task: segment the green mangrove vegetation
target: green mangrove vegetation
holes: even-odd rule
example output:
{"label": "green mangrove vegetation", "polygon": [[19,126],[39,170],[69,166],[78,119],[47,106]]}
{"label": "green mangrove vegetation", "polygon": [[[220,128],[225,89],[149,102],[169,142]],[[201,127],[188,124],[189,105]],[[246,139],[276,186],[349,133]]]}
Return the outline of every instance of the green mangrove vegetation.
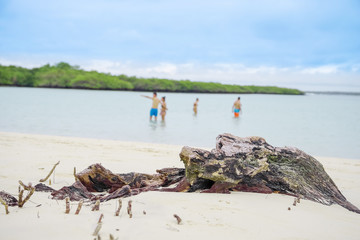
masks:
{"label": "green mangrove vegetation", "polygon": [[133,76],[121,75],[113,75],[105,73],[100,73],[96,71],[86,71],[79,68],[79,66],[72,66],[66,62],[61,62],[54,65],[45,65],[39,68],[28,69],[16,66],[4,66],[0,65],[0,86],[42,87],[53,88],[67,88],[90,89],[140,91],[180,92],[215,93],[252,93],[275,94],[289,94],[298,95],[305,94],[301,91],[296,89],[283,88],[271,86],[249,86],[233,85],[210,82],[197,82],[186,80],[174,80],[154,78],[142,78]]}

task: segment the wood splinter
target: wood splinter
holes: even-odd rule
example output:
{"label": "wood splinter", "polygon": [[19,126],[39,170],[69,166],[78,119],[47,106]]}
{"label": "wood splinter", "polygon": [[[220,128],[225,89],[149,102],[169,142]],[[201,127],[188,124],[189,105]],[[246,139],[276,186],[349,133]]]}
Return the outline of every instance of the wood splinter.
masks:
{"label": "wood splinter", "polygon": [[1,204],[3,204],[5,208],[6,214],[9,214],[8,205],[0,196],[0,200]]}
{"label": "wood splinter", "polygon": [[76,209],[75,215],[78,215],[82,207],[84,201],[81,199],[78,204],[77,211]]}
{"label": "wood splinter", "polygon": [[176,218],[178,224],[180,224],[182,221],[182,219],[176,214],[172,215]]}
{"label": "wood splinter", "polygon": [[100,207],[100,200],[96,200],[96,202],[92,209],[92,211],[99,211]]}
{"label": "wood splinter", "polygon": [[70,210],[70,201],[69,197],[66,197],[65,202],[66,200],[66,209],[65,214],[69,214]]}
{"label": "wood splinter", "polygon": [[45,182],[51,175],[54,171],[56,167],[60,162],[59,160],[53,167],[49,173],[45,178],[38,180],[41,182]]}
{"label": "wood splinter", "polygon": [[27,202],[35,191],[35,188],[33,187],[32,186],[28,193],[26,197],[24,198],[26,199],[22,199],[24,191],[25,190],[21,190],[19,196],[18,206],[21,208],[25,203],[26,202]]}
{"label": "wood splinter", "polygon": [[119,216],[120,211],[122,207],[122,201],[123,200],[119,199],[119,205],[115,213],[115,216]]}
{"label": "wood splinter", "polygon": [[132,200],[129,200],[127,209],[127,213],[128,213],[130,218],[132,218]]}
{"label": "wood splinter", "polygon": [[97,236],[102,226],[102,222],[103,214],[101,214],[99,218],[98,223],[93,233],[93,236]]}
{"label": "wood splinter", "polygon": [[29,183],[30,184],[26,185],[20,180],[18,181],[20,185],[19,188],[19,193],[21,190],[20,191],[21,187],[21,186],[26,190],[28,191],[31,190],[32,186],[31,185],[33,184]]}
{"label": "wood splinter", "polygon": [[76,167],[74,167],[73,176],[74,174],[75,182],[79,180],[78,179],[76,175]]}

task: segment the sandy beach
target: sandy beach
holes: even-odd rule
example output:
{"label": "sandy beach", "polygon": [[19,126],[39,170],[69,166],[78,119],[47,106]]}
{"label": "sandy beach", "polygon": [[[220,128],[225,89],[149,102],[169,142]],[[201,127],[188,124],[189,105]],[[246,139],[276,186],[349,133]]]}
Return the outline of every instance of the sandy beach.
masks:
{"label": "sandy beach", "polygon": [[[293,206],[293,197],[277,194],[236,193],[226,194],[177,193],[149,192],[123,199],[123,207],[119,216],[114,216],[119,201],[113,200],[101,204],[100,211],[92,212],[90,204],[85,204],[79,215],[74,215],[78,202],[72,202],[70,214],[65,214],[65,201],[52,200],[49,193],[36,192],[23,208],[9,207],[10,214],[6,215],[3,205],[0,206],[1,239],[95,239],[92,235],[100,215],[104,215],[102,228],[99,233],[102,239],[110,239],[110,234],[119,239],[217,239],[222,238],[245,239],[360,239],[360,215],[349,211],[337,205],[327,206],[303,199],[297,206]],[[18,180],[36,185],[41,178],[45,177],[56,162],[60,161],[51,180],[51,187],[57,189],[74,183],[73,170],[75,166],[78,172],[95,163],[100,163],[115,173],[139,172],[154,174],[157,169],[168,167],[184,167],[178,155],[182,146],[132,142],[125,142],[105,140],[11,133],[0,133],[0,189],[18,197]],[[315,157],[321,162],[340,190],[348,200],[356,206],[360,208],[360,160],[323,157]],[[131,199],[133,203],[133,217],[129,218],[126,212],[126,204]],[[182,224],[177,224],[174,213],[182,218]]]}

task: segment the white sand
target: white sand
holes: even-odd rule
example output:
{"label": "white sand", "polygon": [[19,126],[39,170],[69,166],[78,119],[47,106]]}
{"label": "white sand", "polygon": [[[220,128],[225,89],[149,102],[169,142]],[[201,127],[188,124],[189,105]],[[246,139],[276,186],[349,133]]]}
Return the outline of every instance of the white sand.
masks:
{"label": "white sand", "polygon": [[[262,239],[360,239],[360,214],[356,214],[336,205],[326,206],[314,202],[302,200],[296,207],[292,206],[293,197],[276,194],[235,193],[224,194],[174,193],[150,192],[123,199],[123,207],[119,217],[113,216],[117,206],[117,199],[102,204],[99,212],[92,212],[89,205],[84,206],[79,215],[74,215],[77,203],[72,203],[71,214],[64,214],[66,202],[49,199],[50,194],[36,192],[23,208],[9,207],[10,215],[5,215],[4,207],[0,205],[0,239],[94,239],[92,235],[100,214],[104,214],[103,225],[100,231],[101,239],[109,239],[110,234],[119,239]],[[80,171],[94,163],[100,163],[115,173],[124,173],[134,171],[154,174],[156,169],[167,167],[184,167],[178,156],[182,146],[136,143],[102,140],[4,133],[0,133],[0,189],[17,196],[18,180],[36,185],[40,178],[44,178],[55,163],[60,160],[60,164],[56,169],[52,186],[56,189],[73,184],[73,167]],[[360,208],[360,160],[325,158],[317,158],[323,165],[347,199]],[[126,213],[126,204],[131,198],[133,202],[133,218],[130,219]],[[184,221],[179,226],[172,214],[177,213]]]}

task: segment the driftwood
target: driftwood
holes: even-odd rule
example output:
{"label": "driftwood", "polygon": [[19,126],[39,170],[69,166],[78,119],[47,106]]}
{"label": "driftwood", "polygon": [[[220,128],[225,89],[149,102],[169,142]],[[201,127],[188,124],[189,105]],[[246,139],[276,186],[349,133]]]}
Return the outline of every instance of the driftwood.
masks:
{"label": "driftwood", "polygon": [[9,214],[8,206],[7,202],[5,202],[0,196],[0,202],[3,206],[4,204],[5,209],[5,213],[8,214]]}
{"label": "driftwood", "polygon": [[82,207],[84,201],[82,200],[84,199],[81,199],[78,204],[78,206],[76,210],[75,215],[78,215],[79,214]]}
{"label": "driftwood", "polygon": [[[222,134],[217,137],[216,148],[211,151],[187,147],[184,147],[180,153],[180,157],[186,168],[186,178],[189,189],[195,190],[199,189],[204,192],[216,192],[245,191],[265,193],[277,192],[294,196],[318,202],[326,205],[337,204],[353,212],[360,213],[360,210],[349,202],[345,198],[325,171],[322,165],[314,158],[300,150],[292,147],[288,147],[280,148],[271,146],[262,137],[254,137],[242,138],[234,136],[230,134]],[[203,188],[210,188],[204,191]]]}
{"label": "driftwood", "polygon": [[21,190],[19,194],[19,196],[18,207],[22,208],[27,201],[28,201],[35,191],[35,188],[31,186],[30,185],[30,189],[29,189],[27,194],[25,198],[23,199],[22,199],[24,191],[25,190]]}
{"label": "driftwood", "polygon": [[[76,174],[78,181],[69,187],[65,187],[52,193],[54,199],[63,199],[68,195],[72,201],[83,199],[106,201],[117,198],[132,196],[145,191],[199,192],[210,193],[229,193],[233,191],[255,192],[268,194],[273,193],[287,194],[297,198],[296,202],[300,203],[300,198],[307,199],[327,205],[338,204],[353,212],[360,213],[359,209],[346,200],[335,184],[325,171],[321,163],[311,156],[298,149],[291,147],[273,147],[260,137],[252,137],[242,138],[227,134],[217,136],[216,148],[210,151],[188,147],[183,147],[179,158],[184,162],[185,168],[166,168],[158,170],[156,174],[129,173],[125,174],[114,174],[100,164],[95,164]],[[104,192],[104,194],[95,196],[90,192]]]}
{"label": "driftwood", "polygon": [[181,224],[182,220],[177,214],[172,215],[176,218],[177,222],[177,224]]}
{"label": "driftwood", "polygon": [[66,207],[65,214],[69,214],[70,212],[70,201],[69,197],[66,197],[65,202],[66,200]]}
{"label": "driftwood", "polygon": [[41,182],[45,182],[51,175],[54,171],[56,167],[60,162],[59,160],[53,167],[49,173],[45,178],[38,180]]}
{"label": "driftwood", "polygon": [[127,212],[129,216],[129,218],[132,218],[132,200],[129,200],[128,203]]}
{"label": "driftwood", "polygon": [[62,200],[69,196],[70,200],[71,201],[78,201],[82,199],[92,199],[96,196],[91,193],[83,186],[81,182],[78,181],[73,184],[73,185],[68,187],[64,187],[59,190],[55,191],[51,193],[53,199],[60,200]]}
{"label": "driftwood", "polygon": [[119,205],[115,213],[115,216],[119,216],[121,208],[122,208],[122,200],[120,199],[118,200],[119,204]]}
{"label": "driftwood", "polygon": [[56,190],[50,187],[45,185],[46,184],[40,183],[36,185],[35,186],[35,191],[40,192],[53,192]]}
{"label": "driftwood", "polygon": [[8,206],[18,206],[18,201],[15,197],[10,194],[3,191],[0,191],[0,196],[3,200]]}
{"label": "driftwood", "polygon": [[106,169],[100,164],[95,164],[90,166],[86,169],[81,172],[77,173],[76,176],[79,180],[86,188],[89,192],[102,192],[107,191],[111,193],[127,185],[132,189],[143,189],[139,192],[147,188],[151,189],[168,186],[181,180],[184,175],[184,169],[174,168],[166,168],[158,170],[158,174],[152,174],[154,175],[133,172],[125,174],[113,174],[110,170]]}

